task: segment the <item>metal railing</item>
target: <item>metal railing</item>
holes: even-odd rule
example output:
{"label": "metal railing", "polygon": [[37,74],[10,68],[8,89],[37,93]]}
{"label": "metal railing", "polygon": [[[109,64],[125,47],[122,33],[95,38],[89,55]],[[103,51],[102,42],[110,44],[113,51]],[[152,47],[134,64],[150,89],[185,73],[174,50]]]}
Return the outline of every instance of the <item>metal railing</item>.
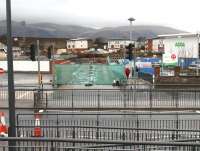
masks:
{"label": "metal railing", "polygon": [[[40,89],[42,90],[34,89],[15,89],[16,103],[18,104],[22,102],[25,104],[19,104],[25,107],[33,108],[64,109],[94,109],[98,110],[105,109],[117,109],[121,110],[126,109],[132,110],[133,109],[200,109],[200,89],[155,89],[127,89]],[[0,93],[0,101],[5,102],[8,98],[7,90],[1,88]]]}
{"label": "metal railing", "polygon": [[72,90],[66,89],[61,90],[44,90],[37,93],[42,99],[39,101],[42,102],[44,108],[66,108],[70,109],[90,108],[101,109],[105,108],[112,109],[112,108],[116,109],[147,108],[145,109],[158,108],[175,108],[173,109],[183,108],[187,109],[192,108],[200,108],[200,90],[171,90],[163,89],[165,90],[147,89],[118,89],[112,90],[114,89],[95,90],[87,89],[89,90],[73,89]]}
{"label": "metal railing", "polygon": [[[200,147],[199,139],[192,140],[188,140],[188,142],[154,142],[144,141],[142,142],[138,141],[134,142],[132,141],[102,140],[98,140],[76,139],[71,139],[49,138],[0,138],[0,143],[3,143],[3,145],[0,145],[0,149],[4,151],[6,151],[10,148],[13,148],[14,151],[25,151],[29,150],[34,151],[66,151],[86,151],[84,150],[91,151],[97,151],[95,150],[102,151],[118,151],[116,150],[127,151],[159,151],[199,151]],[[5,143],[10,142],[15,142],[17,146],[7,146],[9,145]]]}
{"label": "metal railing", "polygon": [[[199,131],[200,124],[199,113],[142,113],[144,114],[132,113],[117,114],[109,113],[71,113],[65,114],[59,113],[57,114],[41,114],[40,118],[40,126],[43,137],[52,137],[84,139],[116,140],[148,141],[171,140],[195,138],[200,138],[200,129]],[[34,114],[17,114],[17,136],[28,137],[33,136],[34,132],[35,123]]]}

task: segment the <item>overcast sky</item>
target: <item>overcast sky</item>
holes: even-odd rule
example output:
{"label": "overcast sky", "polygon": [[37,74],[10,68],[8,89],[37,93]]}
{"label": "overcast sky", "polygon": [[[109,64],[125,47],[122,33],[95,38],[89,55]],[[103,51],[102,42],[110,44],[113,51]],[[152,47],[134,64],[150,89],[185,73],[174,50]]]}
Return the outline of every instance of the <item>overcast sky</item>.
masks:
{"label": "overcast sky", "polygon": [[[138,25],[145,24],[152,24],[169,26],[184,30],[193,32],[200,31],[200,0],[12,0],[12,14],[13,20],[19,20],[17,21],[25,20],[29,22],[47,22],[67,24],[73,24],[93,27],[100,28],[98,27],[112,26],[127,25],[128,23],[127,19],[130,17],[136,18],[136,22],[134,24]],[[5,19],[5,4],[6,0],[0,0],[0,19]]]}

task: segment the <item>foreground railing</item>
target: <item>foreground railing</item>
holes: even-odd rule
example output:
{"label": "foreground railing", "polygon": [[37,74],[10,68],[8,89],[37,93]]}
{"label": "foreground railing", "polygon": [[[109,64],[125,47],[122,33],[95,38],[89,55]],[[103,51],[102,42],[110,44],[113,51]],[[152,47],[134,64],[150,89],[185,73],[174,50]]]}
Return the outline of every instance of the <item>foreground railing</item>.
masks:
{"label": "foreground railing", "polygon": [[[130,141],[119,141],[97,140],[75,139],[69,139],[47,138],[0,138],[0,143],[2,143],[5,145],[0,145],[0,149],[4,151],[6,151],[10,148],[11,148],[15,151],[25,151],[29,150],[34,151],[66,151],[75,151],[96,150],[104,151],[106,150],[115,151],[119,150],[124,151],[128,151],[132,150],[139,151],[153,151],[157,150],[168,151],[198,151],[200,148],[200,143],[198,143],[199,139],[187,140],[180,142],[160,142],[138,141],[134,142]],[[14,146],[8,146],[7,141],[8,143],[8,141],[13,143],[17,145]]]}
{"label": "foreground railing", "polygon": [[[94,113],[91,112],[87,113],[75,113],[62,113],[54,114],[42,113],[40,116],[40,120],[41,136],[46,137],[51,137],[85,139],[115,140],[149,141],[158,141],[162,140],[164,141],[171,140],[196,138],[200,138],[200,129],[199,131],[200,123],[200,114],[196,113],[131,113],[100,113],[102,112]],[[17,114],[17,136],[26,137],[30,137],[34,136],[35,118],[35,114]]]}
{"label": "foreground railing", "polygon": [[[124,140],[135,141],[168,141],[172,140],[185,139],[200,138],[200,130],[195,130],[173,129],[156,129],[134,128],[124,128],[116,127],[94,126],[80,126],[76,125],[78,126],[40,126],[41,130],[41,136],[47,138],[63,138],[84,139],[88,139],[109,140],[121,140],[126,141]],[[34,130],[35,126],[17,126],[17,135],[20,137],[34,137]]]}

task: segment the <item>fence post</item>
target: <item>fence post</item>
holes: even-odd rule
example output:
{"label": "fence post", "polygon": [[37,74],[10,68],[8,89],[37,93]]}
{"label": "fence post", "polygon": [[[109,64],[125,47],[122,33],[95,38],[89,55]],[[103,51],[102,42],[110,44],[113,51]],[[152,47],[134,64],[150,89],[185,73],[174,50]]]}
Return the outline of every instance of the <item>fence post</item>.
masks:
{"label": "fence post", "polygon": [[[75,138],[75,126],[73,124],[73,129],[72,136],[74,140]],[[75,147],[75,142],[73,142],[73,147]],[[74,150],[74,149],[73,148],[73,150]]]}
{"label": "fence post", "polygon": [[137,116],[137,120],[136,124],[137,130],[137,141],[139,141],[139,129],[138,131],[139,127],[139,123],[138,114]]}
{"label": "fence post", "polygon": [[[125,133],[123,128],[123,133],[122,140],[125,141]],[[125,149],[125,145],[123,145],[123,149]]]}
{"label": "fence post", "polygon": [[195,92],[195,102],[193,107],[196,107],[200,104],[197,104],[197,90],[193,91]]}
{"label": "fence post", "polygon": [[98,94],[97,95],[98,99],[97,97],[98,101],[97,99],[98,103],[98,111],[100,108],[100,93],[98,89]]}
{"label": "fence post", "polygon": [[58,137],[60,137],[59,132],[59,119],[58,118],[59,118],[57,113],[57,138]]}
{"label": "fence post", "polygon": [[179,131],[178,133],[179,125],[179,117],[178,119],[179,116],[177,112],[176,119],[176,130],[177,128],[176,135],[176,139],[179,139],[179,135],[178,137],[179,133],[178,135]]}
{"label": "fence post", "polygon": [[46,101],[45,105],[46,103],[45,107],[47,110],[48,104],[48,94],[46,92]]}
{"label": "fence post", "polygon": [[20,132],[19,129],[18,125],[19,127],[19,115],[17,113],[16,118],[16,128],[17,136],[20,137],[20,133],[19,135]]}
{"label": "fence post", "polygon": [[50,151],[56,151],[54,150],[53,141],[49,142],[51,143],[50,147]]}
{"label": "fence post", "polygon": [[73,92],[73,88],[72,90],[72,110],[74,109],[74,105]]}
{"label": "fence post", "polygon": [[38,110],[39,105],[40,107],[40,91],[36,91],[35,93],[34,91],[34,112],[37,112]]}
{"label": "fence post", "polygon": [[124,88],[124,92],[123,103],[124,109],[126,106],[126,102],[125,104],[126,100],[126,88]]}
{"label": "fence post", "polygon": [[174,92],[176,93],[175,94],[176,106],[177,110],[179,108],[179,104],[178,95],[179,94],[178,90]]}
{"label": "fence post", "polygon": [[149,101],[150,105],[149,103],[150,107],[150,111],[152,108],[152,89],[150,87],[149,94],[149,99],[150,103]]}
{"label": "fence post", "polygon": [[96,138],[97,139],[99,139],[99,114],[97,114],[96,127],[97,125]]}

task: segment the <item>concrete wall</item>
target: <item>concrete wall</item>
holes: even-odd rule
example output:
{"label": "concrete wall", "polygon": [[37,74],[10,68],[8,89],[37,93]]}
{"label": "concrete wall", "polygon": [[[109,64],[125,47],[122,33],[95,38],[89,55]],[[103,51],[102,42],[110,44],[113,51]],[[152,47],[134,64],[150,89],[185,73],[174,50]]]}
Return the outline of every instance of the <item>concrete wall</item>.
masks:
{"label": "concrete wall", "polygon": [[[38,62],[36,61],[14,61],[13,63],[14,67],[14,71],[17,72],[37,72],[38,70]],[[49,72],[50,70],[50,68],[49,61],[41,61],[40,64],[40,68],[41,72]],[[0,68],[3,68],[6,72],[7,70],[7,61],[0,61]]]}

